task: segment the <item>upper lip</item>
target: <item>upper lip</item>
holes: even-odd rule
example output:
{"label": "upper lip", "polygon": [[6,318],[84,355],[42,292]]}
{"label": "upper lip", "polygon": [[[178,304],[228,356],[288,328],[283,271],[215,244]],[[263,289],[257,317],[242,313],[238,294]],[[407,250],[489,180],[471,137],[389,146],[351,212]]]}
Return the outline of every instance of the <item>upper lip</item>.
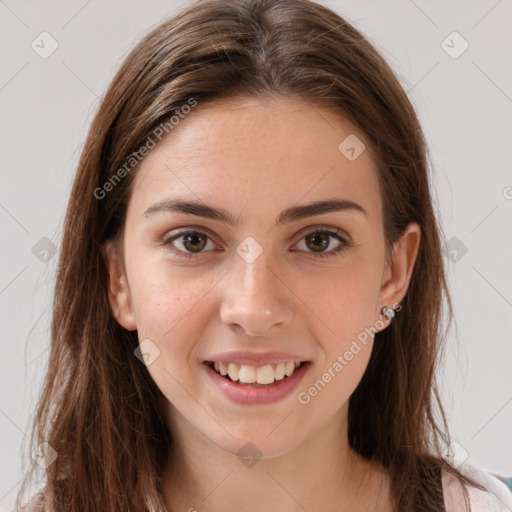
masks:
{"label": "upper lip", "polygon": [[305,362],[307,359],[298,355],[282,352],[275,352],[277,351],[259,353],[237,350],[239,351],[233,351],[215,354],[206,359],[205,362],[218,362],[242,364],[252,365],[256,366],[260,365],[293,362]]}

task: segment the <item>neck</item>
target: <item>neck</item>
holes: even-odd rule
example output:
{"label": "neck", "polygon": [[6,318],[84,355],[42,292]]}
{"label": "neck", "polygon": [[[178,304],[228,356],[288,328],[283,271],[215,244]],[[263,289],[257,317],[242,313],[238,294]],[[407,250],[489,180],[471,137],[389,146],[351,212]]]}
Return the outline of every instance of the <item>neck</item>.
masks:
{"label": "neck", "polygon": [[[243,506],[243,510],[249,512],[259,512],[263,509],[296,512],[307,510],[355,511],[376,508],[375,466],[355,453],[348,444],[346,410],[342,409],[323,429],[292,450],[278,457],[260,459],[251,464],[213,444],[184,420],[173,421],[173,448],[163,475],[163,489],[168,512],[203,510],[211,512],[224,512],[229,504]],[[378,506],[379,510],[386,510],[384,506]]]}

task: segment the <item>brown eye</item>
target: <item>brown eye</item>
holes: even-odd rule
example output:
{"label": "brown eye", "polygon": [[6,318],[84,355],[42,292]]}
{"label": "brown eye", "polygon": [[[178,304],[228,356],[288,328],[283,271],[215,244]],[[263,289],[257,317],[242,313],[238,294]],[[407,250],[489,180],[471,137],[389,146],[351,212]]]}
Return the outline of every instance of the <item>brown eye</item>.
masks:
{"label": "brown eye", "polygon": [[183,235],[183,245],[186,250],[193,252],[200,252],[206,245],[208,237],[202,233],[196,232],[191,232],[191,233]]}
{"label": "brown eye", "polygon": [[168,246],[169,250],[178,256],[189,257],[193,257],[207,251],[209,249],[215,249],[217,246],[211,240],[209,236],[202,232],[196,231],[185,231],[163,240],[165,246]]}
{"label": "brown eye", "polygon": [[[318,228],[302,237],[298,246],[302,245],[306,247],[299,248],[310,255],[314,255],[315,259],[333,256],[353,246],[353,242],[341,235],[342,232],[338,230],[324,229],[318,229]],[[334,246],[331,240],[335,241]]]}
{"label": "brown eye", "polygon": [[314,252],[319,252],[323,251],[329,247],[331,235],[327,233],[315,233],[310,234],[305,237],[306,243]]}

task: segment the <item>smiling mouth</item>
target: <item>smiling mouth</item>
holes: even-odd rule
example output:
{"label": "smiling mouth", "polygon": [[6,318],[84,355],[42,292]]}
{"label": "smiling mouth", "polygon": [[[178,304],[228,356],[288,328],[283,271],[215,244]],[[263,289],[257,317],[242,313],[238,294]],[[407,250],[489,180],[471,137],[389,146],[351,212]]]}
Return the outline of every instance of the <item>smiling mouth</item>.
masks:
{"label": "smiling mouth", "polygon": [[310,363],[308,361],[298,362],[289,362],[256,366],[244,364],[228,363],[217,361],[205,361],[205,363],[217,373],[229,381],[249,387],[268,387],[273,385],[277,382],[285,380],[292,376],[297,369]]}

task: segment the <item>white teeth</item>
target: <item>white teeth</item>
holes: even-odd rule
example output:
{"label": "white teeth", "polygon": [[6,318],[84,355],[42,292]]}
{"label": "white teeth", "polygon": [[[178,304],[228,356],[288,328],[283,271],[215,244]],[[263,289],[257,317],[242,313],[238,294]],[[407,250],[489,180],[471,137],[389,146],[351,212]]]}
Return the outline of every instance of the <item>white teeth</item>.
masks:
{"label": "white teeth", "polygon": [[220,372],[221,375],[223,376],[227,375],[228,371],[228,369],[227,365],[222,362],[219,362]]}
{"label": "white teeth", "polygon": [[282,380],[285,376],[285,364],[283,363],[278,363],[276,366],[275,372],[274,376],[275,380]]}
{"label": "white teeth", "polygon": [[266,366],[258,367],[257,372],[256,379],[258,384],[270,384],[274,382],[274,370],[272,366],[270,365],[264,365]]}
{"label": "white teeth", "polygon": [[292,362],[287,362],[285,365],[285,372],[286,376],[290,376],[293,374],[295,367],[294,363]]}
{"label": "white teeth", "polygon": [[241,383],[255,383],[257,378],[256,376],[256,372],[254,367],[246,365],[241,365],[238,377]]}
{"label": "white teeth", "polygon": [[228,366],[228,375],[231,380],[234,381],[238,380],[240,366],[234,363],[229,363]]}
{"label": "white teeth", "polygon": [[239,365],[235,363],[226,363],[215,360],[214,365],[215,370],[223,376],[228,376],[234,382],[238,381],[244,384],[272,384],[275,380],[278,381],[291,376],[300,365],[300,362],[291,362],[272,364],[257,367],[245,364]]}

